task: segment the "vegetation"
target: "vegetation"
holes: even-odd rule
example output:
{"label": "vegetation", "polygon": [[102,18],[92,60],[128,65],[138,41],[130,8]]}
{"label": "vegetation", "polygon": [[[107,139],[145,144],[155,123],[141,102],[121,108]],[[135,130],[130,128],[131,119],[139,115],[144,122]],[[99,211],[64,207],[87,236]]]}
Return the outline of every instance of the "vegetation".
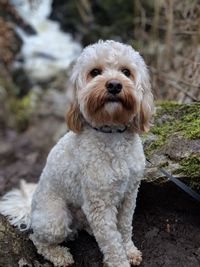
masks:
{"label": "vegetation", "polygon": [[[192,153],[192,154],[188,156],[189,157],[183,159],[179,162],[180,166],[175,172],[175,174],[180,174],[184,176],[189,178],[190,179],[187,179],[188,184],[193,188],[200,190],[199,175],[200,177],[200,154],[196,154]],[[192,178],[191,180],[190,178],[191,176]]]}
{"label": "vegetation", "polygon": [[[165,168],[170,172],[179,177],[184,179],[190,186],[198,190],[200,189],[199,181],[200,173],[200,103],[184,104],[179,104],[176,102],[158,102],[157,103],[156,113],[154,117],[154,123],[148,135],[143,138],[148,140],[149,136],[151,141],[145,142],[145,152],[148,158],[155,159],[156,157],[156,165]],[[147,180],[150,177],[157,182],[163,182],[163,177],[159,174],[155,174],[154,170],[150,170],[147,176]]]}
{"label": "vegetation", "polygon": [[156,113],[154,120],[155,121],[154,125],[151,129],[150,133],[156,135],[156,140],[150,143],[145,152],[149,155],[156,149],[165,144],[169,137],[173,135],[178,134],[185,138],[194,139],[200,138],[200,103],[195,103],[186,105],[182,104],[179,104],[175,102],[164,102],[157,102],[157,106]]}
{"label": "vegetation", "polygon": [[31,100],[32,92],[21,98],[11,98],[8,102],[8,107],[12,117],[13,117],[15,126],[18,131],[22,131],[26,129],[27,129],[29,123],[30,117],[33,112],[33,109],[31,105]]}

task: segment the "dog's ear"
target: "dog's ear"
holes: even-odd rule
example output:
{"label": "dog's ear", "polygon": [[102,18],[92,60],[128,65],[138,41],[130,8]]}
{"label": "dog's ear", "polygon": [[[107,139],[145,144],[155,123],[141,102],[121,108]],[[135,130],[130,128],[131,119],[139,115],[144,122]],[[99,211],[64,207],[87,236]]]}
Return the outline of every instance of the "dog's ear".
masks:
{"label": "dog's ear", "polygon": [[138,85],[138,90],[143,93],[139,104],[138,112],[134,120],[134,128],[138,130],[140,132],[148,132],[148,131],[150,127],[150,121],[154,112],[153,93],[152,95],[151,88],[150,79],[148,71],[145,64],[144,66],[143,64],[143,71],[140,72],[141,78],[140,76],[140,81]]}
{"label": "dog's ear", "polygon": [[83,127],[83,121],[81,113],[79,107],[77,99],[77,83],[79,72],[79,66],[77,62],[77,60],[72,67],[71,72],[70,78],[68,82],[68,92],[67,90],[68,98],[70,103],[66,113],[66,117],[65,117],[68,128],[72,131],[76,133],[80,133]]}
{"label": "dog's ear", "polygon": [[67,94],[68,100],[69,98],[69,103],[70,103],[66,113],[66,117],[65,117],[67,125],[69,129],[70,130],[76,133],[82,132],[81,131],[83,126],[81,112],[80,114],[79,106],[77,100],[77,99],[76,78],[74,68],[73,69],[71,74],[71,78],[69,81],[68,89]]}
{"label": "dog's ear", "polygon": [[83,127],[82,117],[80,112],[79,107],[77,102],[72,102],[74,103],[71,103],[69,108],[66,114],[66,121],[68,128],[72,131],[76,133],[80,133]]}
{"label": "dog's ear", "polygon": [[150,127],[150,121],[152,117],[154,110],[153,100],[153,96],[150,90],[144,92],[142,100],[140,104],[139,125],[139,130],[142,132],[148,132],[148,131]]}

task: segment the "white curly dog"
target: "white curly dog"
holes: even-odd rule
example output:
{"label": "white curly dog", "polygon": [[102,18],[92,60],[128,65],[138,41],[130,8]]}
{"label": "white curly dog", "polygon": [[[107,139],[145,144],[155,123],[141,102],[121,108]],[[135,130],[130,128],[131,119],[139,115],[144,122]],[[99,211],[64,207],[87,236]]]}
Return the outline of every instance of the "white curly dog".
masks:
{"label": "white curly dog", "polygon": [[9,218],[10,223],[19,227],[25,224],[27,229],[31,228],[34,233],[30,236],[40,254],[57,266],[68,266],[73,264],[73,258],[68,249],[58,244],[70,237],[80,229],[84,229],[93,234],[104,256],[104,265],[110,267],[130,267],[130,264],[139,265],[142,260],[142,255],[132,241],[132,219],[136,203],[137,194],[145,165],[145,158],[139,134],[149,129],[149,122],[153,112],[153,100],[147,67],[141,56],[130,46],[110,40],[98,42],[85,48],[73,67],[71,78],[73,86],[73,100],[66,116],[67,125],[70,130],[53,148],[49,154],[38,184],[28,184],[22,180],[20,189],[13,190],[5,195],[0,203],[0,212]]}

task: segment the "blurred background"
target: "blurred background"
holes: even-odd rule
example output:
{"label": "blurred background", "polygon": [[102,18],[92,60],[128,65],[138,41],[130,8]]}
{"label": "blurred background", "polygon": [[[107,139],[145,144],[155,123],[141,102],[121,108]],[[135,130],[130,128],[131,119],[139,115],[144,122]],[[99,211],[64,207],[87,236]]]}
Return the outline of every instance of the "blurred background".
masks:
{"label": "blurred background", "polygon": [[154,95],[156,100],[172,100],[181,103],[198,102],[200,99],[200,0],[102,0],[18,0],[0,0],[0,192],[3,192],[18,182],[19,178],[30,180],[38,179],[42,167],[44,163],[47,152],[52,145],[66,130],[66,126],[64,122],[64,115],[68,101],[68,77],[73,62],[80,53],[83,47],[100,39],[112,39],[127,43],[133,46],[144,58],[149,67]]}

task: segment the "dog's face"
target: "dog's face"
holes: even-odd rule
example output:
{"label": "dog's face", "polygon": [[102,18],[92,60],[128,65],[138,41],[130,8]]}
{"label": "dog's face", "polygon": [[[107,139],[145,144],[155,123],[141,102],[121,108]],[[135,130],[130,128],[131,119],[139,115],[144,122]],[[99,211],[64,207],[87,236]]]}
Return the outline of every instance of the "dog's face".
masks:
{"label": "dog's face", "polygon": [[141,56],[130,46],[114,41],[101,41],[93,45],[86,47],[78,59],[73,69],[71,79],[74,86],[74,100],[67,114],[67,123],[69,128],[76,132],[80,132],[85,121],[95,127],[106,125],[131,125],[131,128],[140,131],[147,131],[149,127],[149,123],[153,110],[153,101],[147,68]]}

